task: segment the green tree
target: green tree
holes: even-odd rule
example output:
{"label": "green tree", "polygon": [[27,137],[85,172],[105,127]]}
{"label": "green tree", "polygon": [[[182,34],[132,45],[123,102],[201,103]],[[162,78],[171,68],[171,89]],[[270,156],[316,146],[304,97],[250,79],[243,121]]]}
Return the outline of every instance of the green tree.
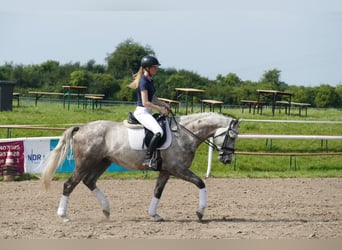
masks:
{"label": "green tree", "polygon": [[75,71],[70,74],[70,84],[73,86],[89,86],[92,81],[93,81],[92,76],[88,71],[84,70],[77,70],[79,71]]}
{"label": "green tree", "polygon": [[86,70],[93,73],[105,73],[106,71],[106,69],[104,65],[96,64],[96,61],[92,59],[88,61],[84,67],[85,69]]}
{"label": "green tree", "polygon": [[11,77],[12,72],[14,67],[12,63],[7,63],[6,61],[5,65],[1,66],[0,67],[0,80],[12,80]]}
{"label": "green tree", "polygon": [[281,90],[280,86],[281,88],[282,83],[280,80],[280,75],[281,71],[277,69],[273,69],[271,70],[265,71],[261,78],[259,82],[260,82],[261,88],[279,90]]}
{"label": "green tree", "polygon": [[222,79],[222,83],[227,85],[231,87],[233,87],[241,85],[242,82],[240,78],[234,73],[230,73],[228,74]]}
{"label": "green tree", "polygon": [[337,93],[335,91],[334,87],[331,86],[326,84],[322,84],[324,85],[320,85],[317,89],[317,93],[315,97],[315,103],[317,106],[318,107],[324,108],[335,107],[336,103],[339,101]]}
{"label": "green tree", "polygon": [[338,84],[335,89],[336,93],[338,97],[338,102],[337,102],[335,107],[337,107],[341,108],[342,102],[342,84]]}
{"label": "green tree", "polygon": [[98,93],[105,94],[106,97],[113,97],[115,92],[119,91],[120,89],[120,84],[114,79],[112,75],[108,74],[98,73],[94,73],[91,78],[93,80],[90,85],[89,92],[94,93]]}
{"label": "green tree", "polygon": [[126,101],[134,101],[137,99],[136,96],[136,90],[134,90],[128,87],[128,86],[131,81],[131,79],[129,78],[125,78],[127,79],[122,80],[119,87],[119,91],[118,91],[114,94],[114,98],[119,100]]}
{"label": "green tree", "polygon": [[136,42],[131,39],[127,39],[127,40],[119,44],[114,52],[110,54],[106,57],[107,65],[108,63],[107,69],[107,73],[112,74],[115,79],[122,79],[126,77],[130,77],[138,71],[140,67],[141,58],[146,55],[155,55],[154,51],[148,46],[143,46]]}

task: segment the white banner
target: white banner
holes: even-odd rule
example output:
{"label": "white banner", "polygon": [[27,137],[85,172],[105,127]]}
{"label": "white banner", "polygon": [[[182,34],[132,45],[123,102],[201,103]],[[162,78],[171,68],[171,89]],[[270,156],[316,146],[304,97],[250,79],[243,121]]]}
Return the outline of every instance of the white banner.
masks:
{"label": "white banner", "polygon": [[25,172],[28,173],[42,173],[42,169],[38,168],[41,162],[46,156],[50,151],[50,138],[42,138],[44,139],[37,138],[33,139],[32,138],[28,139],[24,139],[24,154],[25,158],[24,163]]}

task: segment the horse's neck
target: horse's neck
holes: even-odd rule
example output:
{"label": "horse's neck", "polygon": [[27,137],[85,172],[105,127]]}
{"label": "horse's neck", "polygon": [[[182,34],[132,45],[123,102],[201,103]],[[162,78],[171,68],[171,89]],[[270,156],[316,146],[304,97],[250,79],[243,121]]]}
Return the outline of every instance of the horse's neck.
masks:
{"label": "horse's neck", "polygon": [[228,124],[228,119],[222,115],[220,115],[216,113],[199,113],[201,114],[197,114],[188,116],[181,120],[182,125],[186,127],[187,129],[191,131],[199,137],[203,139],[207,139],[209,137],[213,135],[218,128],[227,126]]}

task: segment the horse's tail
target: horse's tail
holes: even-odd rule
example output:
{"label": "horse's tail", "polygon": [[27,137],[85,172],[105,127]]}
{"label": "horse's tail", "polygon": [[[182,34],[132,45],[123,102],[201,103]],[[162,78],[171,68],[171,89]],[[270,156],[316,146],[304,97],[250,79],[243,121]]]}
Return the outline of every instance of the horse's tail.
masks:
{"label": "horse's tail", "polygon": [[41,166],[43,169],[41,180],[44,187],[47,190],[49,187],[54,174],[57,168],[62,164],[66,157],[68,152],[68,149],[72,147],[72,143],[73,135],[74,132],[79,130],[79,126],[75,126],[70,128],[69,128],[64,132],[59,141],[57,145],[43,161],[41,164]]}

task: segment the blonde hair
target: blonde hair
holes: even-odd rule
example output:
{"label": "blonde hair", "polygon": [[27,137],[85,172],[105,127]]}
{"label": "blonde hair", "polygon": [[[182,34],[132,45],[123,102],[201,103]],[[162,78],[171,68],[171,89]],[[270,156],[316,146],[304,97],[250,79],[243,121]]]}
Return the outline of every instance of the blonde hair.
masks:
{"label": "blonde hair", "polygon": [[134,75],[134,80],[127,86],[133,89],[137,89],[139,84],[139,82],[143,74],[143,69],[144,68],[140,67],[138,72],[135,74]]}

